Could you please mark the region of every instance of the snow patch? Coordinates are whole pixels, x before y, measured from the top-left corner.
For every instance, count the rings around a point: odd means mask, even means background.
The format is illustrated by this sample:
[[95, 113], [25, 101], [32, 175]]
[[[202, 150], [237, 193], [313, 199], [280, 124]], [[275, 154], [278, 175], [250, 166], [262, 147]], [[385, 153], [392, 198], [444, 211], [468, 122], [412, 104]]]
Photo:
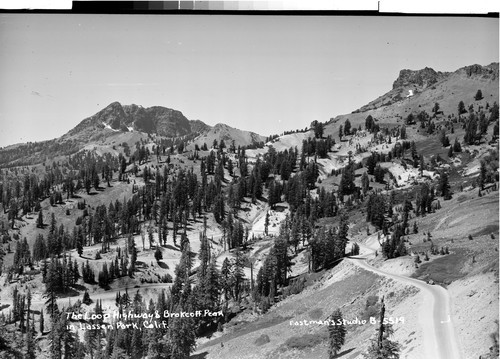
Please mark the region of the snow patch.
[[114, 129], [108, 124], [104, 122], [101, 123], [106, 127], [104, 128], [111, 130], [115, 132], [119, 132], [119, 130]]
[[415, 182], [421, 182], [427, 178], [434, 179], [438, 175], [431, 171], [423, 170], [421, 176], [419, 168], [414, 168], [410, 166], [407, 166], [406, 169], [399, 163], [393, 163], [388, 166], [389, 171], [394, 177], [399, 188], [411, 186]]

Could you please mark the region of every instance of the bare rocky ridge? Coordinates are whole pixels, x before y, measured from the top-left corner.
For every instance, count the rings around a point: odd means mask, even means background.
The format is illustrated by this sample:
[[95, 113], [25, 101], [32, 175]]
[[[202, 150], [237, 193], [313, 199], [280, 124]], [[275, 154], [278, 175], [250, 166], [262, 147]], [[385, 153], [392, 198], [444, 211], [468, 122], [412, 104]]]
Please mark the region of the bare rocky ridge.
[[437, 72], [431, 68], [427, 67], [421, 70], [414, 71], [407, 69], [401, 70], [398, 77], [393, 84], [393, 89], [404, 87], [410, 85], [416, 85], [420, 88], [426, 88], [447, 77], [450, 74], [446, 72]]
[[265, 141], [264, 137], [255, 133], [234, 128], [220, 122], [212, 127], [199, 120], [188, 120], [180, 111], [160, 106], [145, 108], [138, 105], [122, 105], [118, 102], [114, 102], [94, 115], [85, 119], [73, 129], [66, 134], [62, 139], [78, 137], [85, 142], [103, 131], [127, 132], [136, 131], [172, 138], [177, 137], [200, 134], [199, 138], [204, 140], [194, 141], [200, 145], [206, 142], [210, 147], [214, 140], [220, 141], [222, 140], [229, 143], [234, 140], [236, 145], [246, 146]]
[[[68, 133], [73, 135], [89, 127], [105, 128], [107, 124], [113, 130], [126, 132], [130, 130], [134, 130], [149, 133], [155, 133], [162, 136], [169, 137], [183, 136], [192, 133], [191, 122], [179, 111], [164, 107], [157, 106], [146, 108], [134, 104], [123, 106], [118, 102], [113, 102], [105, 108], [94, 115], [85, 119]], [[200, 129], [199, 122], [195, 125]]]
[[[411, 97], [415, 99], [423, 94], [433, 92], [441, 84], [442, 89], [451, 88], [456, 81], [466, 81], [461, 83], [461, 87], [468, 86], [468, 83], [473, 84], [482, 83], [486, 85], [493, 84], [498, 77], [499, 70], [498, 63], [493, 63], [486, 66], [477, 65], [465, 66], [453, 72], [440, 72], [428, 67], [417, 71], [406, 69], [401, 70], [390, 91], [358, 109], [352, 112], [353, 114], [362, 113], [394, 105], [400, 104]], [[431, 96], [435, 101], [441, 94], [436, 93]], [[398, 109], [394, 109], [396, 115], [402, 115]], [[454, 98], [454, 93], [448, 92], [447, 95]], [[421, 107], [425, 103], [419, 103]], [[410, 96], [410, 89], [412, 94]]]

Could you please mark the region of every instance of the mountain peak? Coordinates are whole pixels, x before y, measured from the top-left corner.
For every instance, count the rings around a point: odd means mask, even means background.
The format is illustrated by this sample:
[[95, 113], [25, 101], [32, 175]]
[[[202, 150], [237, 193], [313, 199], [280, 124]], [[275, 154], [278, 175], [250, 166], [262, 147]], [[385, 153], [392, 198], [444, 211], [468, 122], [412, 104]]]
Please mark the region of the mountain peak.
[[401, 88], [407, 86], [412, 85], [416, 85], [421, 88], [426, 88], [432, 85], [446, 77], [450, 73], [442, 72], [437, 72], [433, 69], [429, 67], [424, 67], [426, 68], [420, 70], [416, 70], [404, 69], [400, 71], [398, 78], [394, 81], [393, 85], [393, 89]]
[[[183, 136], [192, 132], [190, 125], [190, 121], [179, 111], [164, 107], [157, 106], [146, 108], [139, 105], [122, 105], [119, 101], [114, 101], [103, 109], [92, 116], [85, 119], [72, 130], [68, 134], [73, 135], [92, 127], [102, 128], [107, 127], [117, 131], [127, 132], [131, 128], [137, 131], [149, 133], [156, 133], [163, 136], [170, 137]], [[199, 123], [198, 127], [203, 127]]]

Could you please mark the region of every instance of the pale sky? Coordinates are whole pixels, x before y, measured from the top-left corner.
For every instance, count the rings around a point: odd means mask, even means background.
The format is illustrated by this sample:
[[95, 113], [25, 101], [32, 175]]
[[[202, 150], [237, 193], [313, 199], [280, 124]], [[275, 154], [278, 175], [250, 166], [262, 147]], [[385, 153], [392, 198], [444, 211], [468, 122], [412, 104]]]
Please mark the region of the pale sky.
[[439, 71], [453, 71], [463, 66], [475, 64], [487, 65], [499, 61], [499, 19], [456, 17], [383, 17], [204, 15], [199, 16], [131, 15], [4, 14], [0, 15], [0, 147], [20, 142], [47, 140], [61, 136], [82, 121], [116, 100], [125, 105], [134, 103], [146, 107], [158, 105], [179, 110], [190, 120], [198, 119], [210, 125], [221, 122], [241, 129], [253, 131], [265, 136], [308, 126], [312, 120], [326, 121], [337, 115], [349, 113], [390, 90], [401, 69], [419, 70], [427, 66]]

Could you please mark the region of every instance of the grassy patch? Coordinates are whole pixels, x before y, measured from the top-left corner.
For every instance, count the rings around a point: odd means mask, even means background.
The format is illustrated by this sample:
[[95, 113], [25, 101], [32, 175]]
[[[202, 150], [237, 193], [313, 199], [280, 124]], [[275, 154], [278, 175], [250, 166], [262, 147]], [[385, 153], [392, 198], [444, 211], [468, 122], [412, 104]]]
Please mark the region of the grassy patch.
[[470, 198], [464, 195], [460, 195], [457, 199], [457, 202], [460, 203], [461, 203], [469, 199]]
[[498, 223], [494, 224], [488, 225], [487, 226], [480, 230], [472, 234], [473, 237], [484, 235], [496, 234], [499, 233], [499, 227]]
[[422, 264], [413, 275], [415, 278], [432, 279], [434, 282], [447, 285], [454, 281], [463, 277], [467, 274], [461, 272], [461, 269], [466, 261], [470, 260], [469, 256], [466, 250], [461, 248], [453, 249], [454, 253], [438, 258], [430, 262]]
[[325, 332], [321, 332], [316, 334], [305, 334], [301, 336], [295, 336], [291, 337], [282, 345], [282, 349], [291, 349], [302, 350], [313, 347], [321, 343], [327, 339], [328, 334]]
[[323, 314], [323, 310], [321, 308], [318, 308], [311, 310], [309, 313], [310, 318], [315, 320], [316, 319], [320, 319]]
[[218, 338], [212, 340], [200, 345], [198, 349], [200, 349], [214, 345], [232, 340], [236, 338], [259, 330], [274, 326], [282, 323], [291, 319], [293, 317], [288, 317], [274, 316], [276, 317], [262, 319], [252, 322], [242, 322], [237, 326], [233, 326], [233, 331], [222, 336]]

